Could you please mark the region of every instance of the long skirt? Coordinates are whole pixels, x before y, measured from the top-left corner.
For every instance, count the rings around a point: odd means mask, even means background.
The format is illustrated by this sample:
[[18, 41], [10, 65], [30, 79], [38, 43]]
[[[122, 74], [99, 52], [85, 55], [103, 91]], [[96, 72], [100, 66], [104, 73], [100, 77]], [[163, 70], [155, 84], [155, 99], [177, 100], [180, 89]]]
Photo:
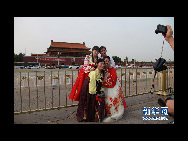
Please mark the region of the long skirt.
[[105, 101], [106, 107], [107, 118], [104, 119], [103, 122], [111, 122], [119, 120], [123, 116], [124, 112], [124, 108], [126, 108], [126, 102], [125, 102], [123, 93], [121, 87], [121, 85], [118, 79], [117, 80], [116, 85], [112, 88], [105, 88], [105, 93], [106, 97]]
[[102, 99], [102, 100], [100, 103], [97, 99], [96, 101], [96, 94], [89, 94], [89, 85], [90, 79], [91, 78], [87, 77], [84, 82], [80, 93], [80, 97], [77, 112], [77, 121], [82, 122], [82, 121], [89, 122], [101, 122], [105, 116], [105, 99]]
[[79, 73], [75, 83], [69, 96], [69, 98], [70, 100], [79, 101], [81, 89], [85, 80], [87, 77], [89, 73], [90, 72], [86, 73], [85, 74], [83, 67], [82, 67]]

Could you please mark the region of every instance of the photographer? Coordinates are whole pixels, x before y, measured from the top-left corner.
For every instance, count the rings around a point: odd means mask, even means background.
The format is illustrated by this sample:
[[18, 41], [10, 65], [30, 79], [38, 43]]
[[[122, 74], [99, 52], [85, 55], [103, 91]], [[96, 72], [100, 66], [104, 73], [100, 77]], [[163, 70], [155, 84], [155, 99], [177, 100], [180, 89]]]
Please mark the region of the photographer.
[[[166, 37], [163, 33], [163, 35], [165, 39], [170, 45], [174, 52], [174, 39], [172, 35], [173, 33], [172, 29], [170, 25], [167, 25], [167, 30]], [[168, 113], [172, 115], [174, 115], [174, 100], [167, 100], [166, 107], [168, 107]]]

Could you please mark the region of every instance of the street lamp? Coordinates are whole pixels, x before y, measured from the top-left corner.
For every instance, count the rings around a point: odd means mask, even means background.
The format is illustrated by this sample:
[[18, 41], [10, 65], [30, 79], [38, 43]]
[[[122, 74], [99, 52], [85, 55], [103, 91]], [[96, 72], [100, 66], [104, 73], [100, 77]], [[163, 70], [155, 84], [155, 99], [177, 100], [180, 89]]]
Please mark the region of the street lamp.
[[38, 60], [40, 57], [39, 58], [37, 54], [37, 57], [35, 57], [37, 60], [37, 64], [38, 62]]
[[57, 55], [58, 65], [59, 65], [60, 56], [59, 51]]

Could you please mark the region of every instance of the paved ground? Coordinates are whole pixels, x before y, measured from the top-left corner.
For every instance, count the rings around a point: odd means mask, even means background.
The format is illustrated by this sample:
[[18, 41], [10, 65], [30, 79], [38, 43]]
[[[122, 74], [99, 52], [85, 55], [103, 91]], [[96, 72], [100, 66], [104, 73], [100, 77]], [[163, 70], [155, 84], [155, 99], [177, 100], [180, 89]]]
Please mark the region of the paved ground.
[[[14, 124], [171, 124], [174, 122], [174, 118], [168, 116], [168, 120], [144, 120], [141, 118], [145, 115], [143, 115], [143, 108], [146, 107], [150, 107], [150, 109], [154, 107], [160, 107], [157, 102], [159, 98], [165, 98], [165, 96], [158, 95], [154, 94], [146, 94], [137, 96], [131, 97], [129, 97], [125, 99], [127, 106], [127, 108], [125, 108], [125, 112], [123, 118], [115, 122], [111, 123], [105, 123], [77, 122], [76, 115], [77, 110], [77, 106], [73, 107], [59, 109], [54, 110], [37, 112], [17, 115], [14, 115]], [[170, 97], [174, 98], [174, 94]], [[162, 115], [157, 115], [160, 116]]]

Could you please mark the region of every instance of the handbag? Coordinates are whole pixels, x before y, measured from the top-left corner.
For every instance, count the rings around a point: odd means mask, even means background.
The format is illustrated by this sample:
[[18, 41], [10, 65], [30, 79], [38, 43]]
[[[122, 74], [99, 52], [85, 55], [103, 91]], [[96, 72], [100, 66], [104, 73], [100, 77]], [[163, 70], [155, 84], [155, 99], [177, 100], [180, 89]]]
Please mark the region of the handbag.
[[158, 72], [162, 71], [167, 69], [167, 66], [163, 64], [167, 61], [166, 60], [160, 57], [157, 61], [153, 66], [153, 67], [155, 71], [155, 73]]

